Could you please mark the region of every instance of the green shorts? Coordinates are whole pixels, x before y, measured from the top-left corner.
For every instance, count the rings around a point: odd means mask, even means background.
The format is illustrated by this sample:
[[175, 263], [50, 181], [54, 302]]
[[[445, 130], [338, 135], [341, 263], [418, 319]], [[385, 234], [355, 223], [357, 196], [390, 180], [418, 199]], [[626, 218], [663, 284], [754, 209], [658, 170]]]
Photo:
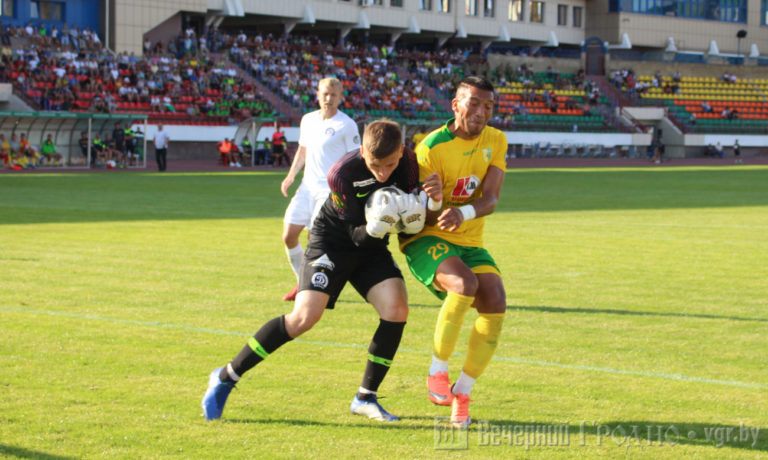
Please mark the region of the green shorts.
[[454, 245], [439, 237], [428, 235], [417, 239], [407, 245], [403, 249], [409, 268], [417, 280], [424, 285], [441, 300], [445, 298], [446, 292], [437, 290], [434, 285], [435, 274], [438, 267], [445, 259], [455, 256], [460, 258], [474, 273], [494, 273], [500, 276], [500, 272], [494, 260], [485, 248]]

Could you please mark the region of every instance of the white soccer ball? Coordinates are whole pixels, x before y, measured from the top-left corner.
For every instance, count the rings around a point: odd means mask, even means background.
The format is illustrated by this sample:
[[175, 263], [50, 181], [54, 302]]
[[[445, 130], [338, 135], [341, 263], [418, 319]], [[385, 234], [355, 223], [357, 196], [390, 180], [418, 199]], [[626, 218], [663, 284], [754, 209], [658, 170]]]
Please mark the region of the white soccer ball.
[[396, 198], [401, 195], [405, 195], [405, 192], [393, 186], [389, 186], [377, 190], [372, 193], [365, 205], [365, 213], [366, 221], [370, 221], [376, 219], [386, 222], [392, 226], [389, 233], [398, 233], [397, 224], [399, 220], [398, 209]]

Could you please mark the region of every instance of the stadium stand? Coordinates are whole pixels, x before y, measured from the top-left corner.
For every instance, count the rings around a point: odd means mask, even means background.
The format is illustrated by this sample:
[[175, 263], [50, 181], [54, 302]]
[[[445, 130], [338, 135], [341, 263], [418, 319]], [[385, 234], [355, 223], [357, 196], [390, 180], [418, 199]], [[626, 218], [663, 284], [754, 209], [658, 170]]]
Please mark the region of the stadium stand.
[[432, 120], [444, 118], [449, 115], [435, 100], [425, 96], [424, 91], [427, 84], [415, 74], [405, 73], [392, 56], [394, 52], [374, 46], [364, 49], [351, 44], [343, 49], [334, 49], [331, 44], [312, 37], [275, 38], [270, 35], [264, 37], [257, 35], [240, 40], [232, 36], [227, 43], [231, 60], [297, 110], [303, 112], [314, 109], [317, 84], [324, 76], [333, 75], [340, 79], [344, 88], [345, 100], [341, 109], [355, 119], [384, 116], [402, 122], [409, 120]]
[[[699, 133], [731, 133], [764, 134], [768, 133], [768, 79], [742, 79], [730, 74], [725, 74], [721, 77], [678, 77], [655, 75], [641, 75], [637, 77], [637, 83], [642, 89], [637, 95], [643, 104], [657, 105], [665, 107], [670, 115], [686, 132]], [[623, 91], [630, 91], [625, 81], [622, 86]]]

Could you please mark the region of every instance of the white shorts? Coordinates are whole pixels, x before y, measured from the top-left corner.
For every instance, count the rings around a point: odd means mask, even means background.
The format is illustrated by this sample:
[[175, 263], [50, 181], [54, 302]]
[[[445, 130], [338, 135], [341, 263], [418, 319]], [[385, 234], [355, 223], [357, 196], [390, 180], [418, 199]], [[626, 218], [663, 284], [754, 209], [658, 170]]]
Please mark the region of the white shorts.
[[326, 200], [330, 191], [326, 189], [319, 190], [313, 193], [302, 183], [296, 191], [286, 210], [284, 218], [284, 223], [299, 225], [312, 229], [312, 222]]

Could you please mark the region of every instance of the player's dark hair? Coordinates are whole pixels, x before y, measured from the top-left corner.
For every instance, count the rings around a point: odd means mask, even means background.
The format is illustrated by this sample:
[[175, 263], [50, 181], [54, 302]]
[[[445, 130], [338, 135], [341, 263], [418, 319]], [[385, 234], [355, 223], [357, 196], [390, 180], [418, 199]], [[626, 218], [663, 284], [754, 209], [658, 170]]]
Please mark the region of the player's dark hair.
[[385, 158], [396, 152], [398, 148], [402, 145], [402, 133], [399, 124], [393, 121], [385, 119], [381, 119], [372, 122], [366, 126], [363, 136], [363, 148], [375, 158], [380, 159]]
[[461, 80], [457, 87], [457, 94], [463, 86], [471, 86], [482, 90], [494, 92], [493, 84], [487, 79], [485, 77], [477, 76], [468, 76]]

